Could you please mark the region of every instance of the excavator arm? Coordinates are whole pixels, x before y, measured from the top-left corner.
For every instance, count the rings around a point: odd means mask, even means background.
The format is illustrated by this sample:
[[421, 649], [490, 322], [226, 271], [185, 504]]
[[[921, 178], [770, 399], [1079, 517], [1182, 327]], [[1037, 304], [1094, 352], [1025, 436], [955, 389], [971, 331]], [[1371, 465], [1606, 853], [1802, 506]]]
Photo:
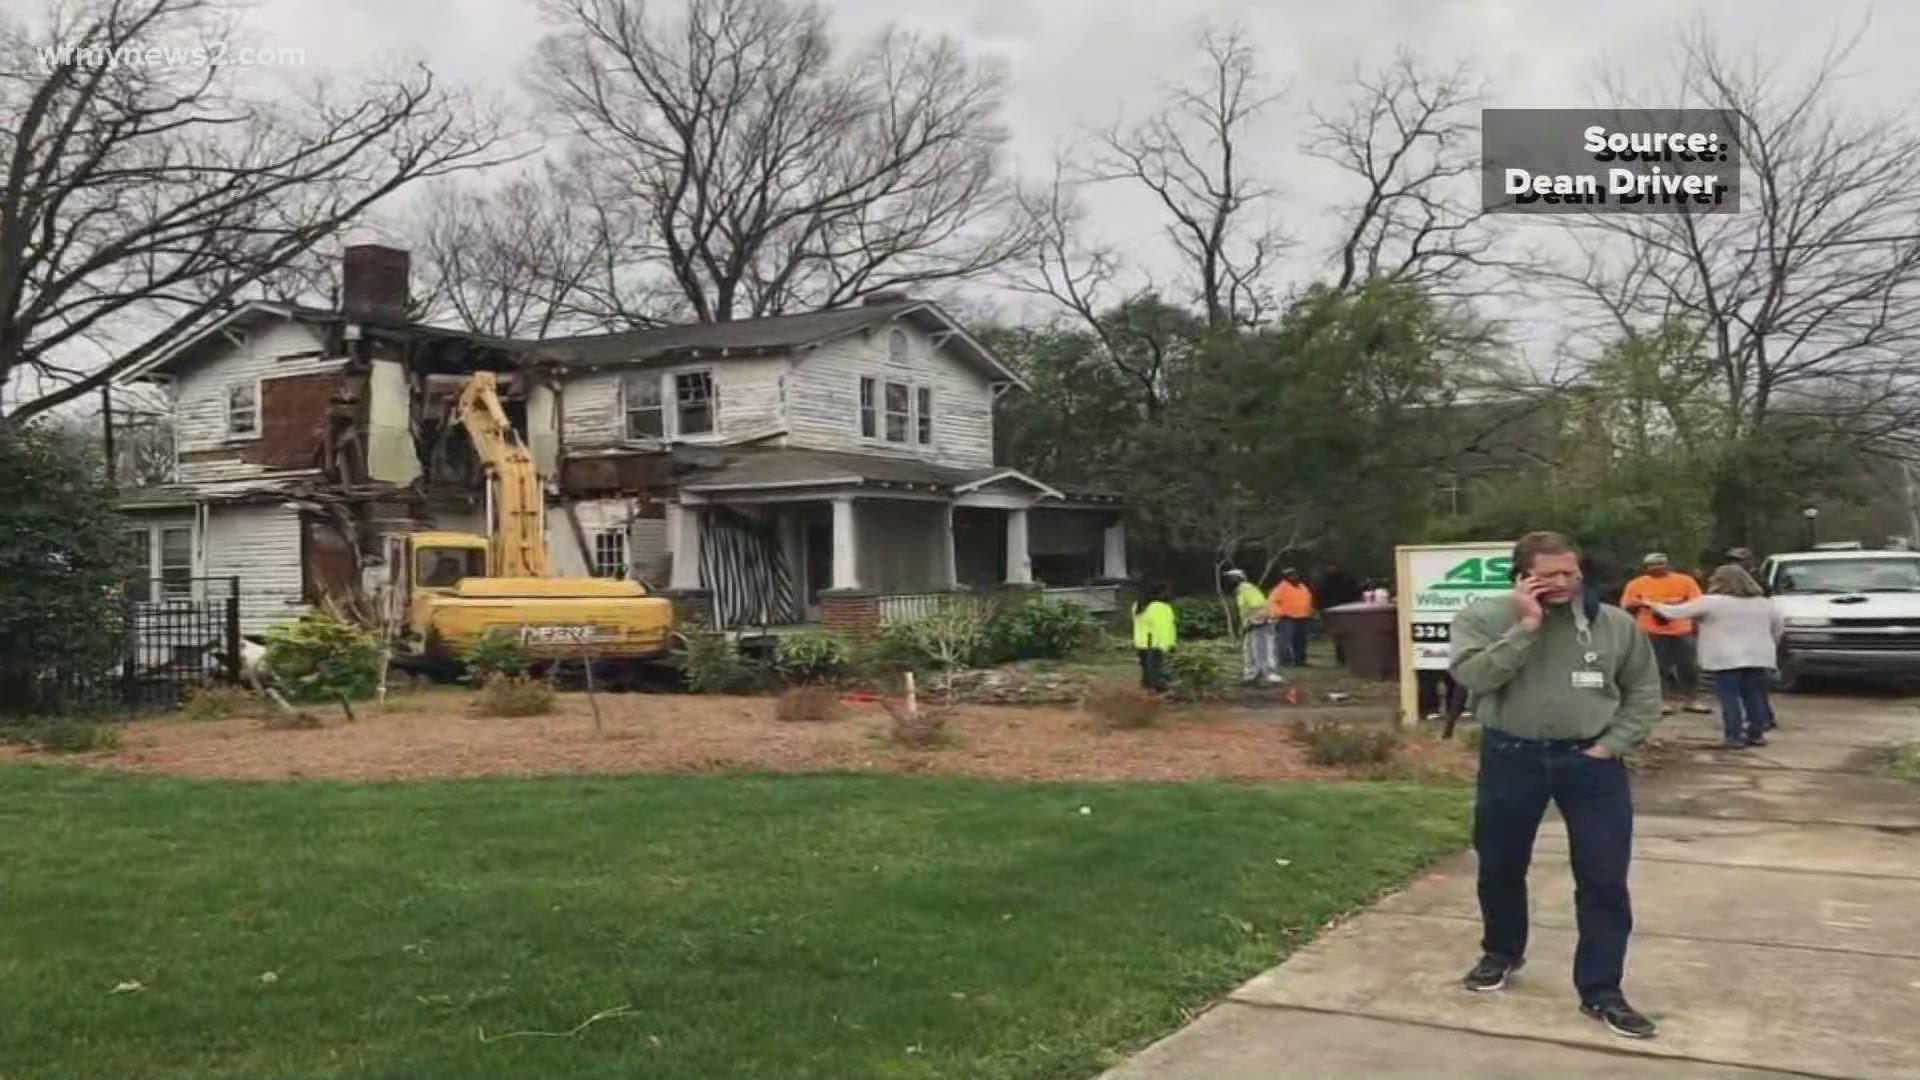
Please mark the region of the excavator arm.
[[532, 456], [510, 424], [499, 399], [496, 375], [491, 372], [476, 372], [464, 384], [456, 410], [488, 475], [490, 512], [488, 531], [493, 576], [505, 577], [547, 577], [547, 565], [544, 522], [544, 492]]

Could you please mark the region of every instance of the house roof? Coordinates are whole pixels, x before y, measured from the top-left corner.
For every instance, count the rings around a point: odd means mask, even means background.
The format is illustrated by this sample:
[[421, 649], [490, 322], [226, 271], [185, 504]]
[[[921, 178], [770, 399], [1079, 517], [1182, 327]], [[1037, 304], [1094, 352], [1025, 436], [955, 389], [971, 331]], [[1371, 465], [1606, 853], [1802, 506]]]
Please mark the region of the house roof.
[[925, 489], [939, 494], [962, 495], [1002, 482], [1020, 482], [1046, 498], [1071, 503], [1120, 503], [1120, 497], [1099, 492], [1061, 490], [1011, 468], [959, 469], [913, 459], [829, 451], [780, 449], [737, 452], [709, 472], [690, 477], [680, 485], [684, 490], [699, 493], [833, 486], [869, 486]]
[[196, 358], [205, 346], [214, 343], [223, 332], [252, 327], [275, 320], [299, 321], [315, 325], [353, 323], [369, 327], [387, 339], [456, 340], [504, 352], [529, 352], [532, 344], [459, 329], [414, 322], [396, 322], [347, 316], [331, 310], [266, 301], [250, 301], [237, 306], [219, 318], [184, 335], [159, 352], [117, 376], [115, 381], [125, 384], [146, 380], [172, 371]]
[[620, 333], [583, 335], [521, 342], [526, 349], [564, 368], [635, 365], [670, 359], [778, 354], [820, 346], [864, 330], [902, 319], [955, 345], [964, 357], [997, 380], [1025, 387], [1028, 383], [931, 301], [903, 300], [810, 313], [666, 327]]

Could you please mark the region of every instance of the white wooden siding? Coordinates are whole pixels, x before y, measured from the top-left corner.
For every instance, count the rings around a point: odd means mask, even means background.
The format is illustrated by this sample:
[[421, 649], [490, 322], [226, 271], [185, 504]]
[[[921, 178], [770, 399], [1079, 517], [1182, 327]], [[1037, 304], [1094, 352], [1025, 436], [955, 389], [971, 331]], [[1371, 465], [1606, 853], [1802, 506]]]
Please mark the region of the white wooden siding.
[[[573, 506], [590, 545], [594, 533], [627, 525], [629, 575], [664, 588], [671, 561], [665, 520], [639, 518], [637, 501], [623, 499], [577, 500]], [[591, 576], [591, 551], [582, 551], [564, 508], [557, 505], [549, 507], [547, 515], [548, 548], [551, 572], [556, 576], [573, 577]]]
[[[778, 425], [781, 417], [781, 381], [787, 365], [783, 358], [725, 358], [664, 368], [642, 369], [665, 379], [684, 372], [710, 370], [718, 399], [715, 426], [718, 438], [746, 435]], [[568, 375], [564, 383], [562, 420], [565, 444], [573, 450], [640, 444], [626, 439], [620, 391], [621, 381], [628, 371], [614, 369]], [[673, 396], [670, 389], [662, 394], [669, 411], [673, 408]]]
[[[319, 329], [309, 324], [289, 322], [263, 326], [246, 335], [241, 345], [229, 344], [185, 368], [176, 377], [172, 386], [178, 453], [249, 447], [257, 442], [256, 438], [229, 439], [227, 435], [227, 390], [236, 382], [337, 371], [346, 365], [344, 359], [281, 359], [289, 355], [312, 352], [322, 346]], [[265, 467], [234, 461], [190, 463], [182, 462], [178, 468], [178, 480], [184, 484], [248, 478], [268, 471]]]
[[212, 506], [208, 514], [203, 574], [208, 577], [240, 577], [242, 635], [258, 635], [274, 624], [296, 618], [303, 609], [300, 524], [298, 511], [283, 505]]
[[[961, 468], [987, 468], [993, 465], [992, 393], [986, 376], [945, 349], [935, 349], [931, 337], [903, 323], [859, 332], [801, 354], [787, 386], [787, 418], [792, 446], [920, 458], [943, 465]], [[859, 380], [862, 376], [932, 387], [934, 419], [932, 447], [922, 447], [912, 441], [904, 445], [862, 437], [860, 422]], [[890, 333], [896, 327], [909, 334], [908, 365], [889, 362]]]

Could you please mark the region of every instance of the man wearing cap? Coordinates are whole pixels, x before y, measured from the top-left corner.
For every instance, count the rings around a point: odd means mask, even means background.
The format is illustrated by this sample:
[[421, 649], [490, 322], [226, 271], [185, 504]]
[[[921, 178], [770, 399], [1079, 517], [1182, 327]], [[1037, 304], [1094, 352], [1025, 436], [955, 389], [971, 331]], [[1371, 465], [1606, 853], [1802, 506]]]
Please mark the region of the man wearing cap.
[[1652, 604], [1684, 604], [1703, 595], [1698, 584], [1689, 574], [1672, 572], [1667, 555], [1655, 551], [1644, 557], [1642, 575], [1630, 581], [1623, 592], [1620, 607], [1635, 615], [1642, 630], [1650, 636], [1660, 674], [1670, 697], [1680, 699], [1686, 712], [1706, 714], [1711, 710], [1697, 702], [1700, 674], [1693, 636], [1696, 624], [1690, 619], [1666, 618], [1653, 609]]
[[1270, 611], [1277, 624], [1279, 663], [1284, 666], [1306, 666], [1311, 622], [1315, 605], [1312, 591], [1297, 568], [1289, 567], [1282, 572], [1282, 578], [1270, 595]]
[[1283, 682], [1275, 670], [1273, 629], [1267, 597], [1258, 587], [1250, 583], [1245, 573], [1237, 568], [1226, 571], [1225, 578], [1234, 591], [1234, 602], [1240, 619], [1243, 660], [1243, 681], [1249, 684]]

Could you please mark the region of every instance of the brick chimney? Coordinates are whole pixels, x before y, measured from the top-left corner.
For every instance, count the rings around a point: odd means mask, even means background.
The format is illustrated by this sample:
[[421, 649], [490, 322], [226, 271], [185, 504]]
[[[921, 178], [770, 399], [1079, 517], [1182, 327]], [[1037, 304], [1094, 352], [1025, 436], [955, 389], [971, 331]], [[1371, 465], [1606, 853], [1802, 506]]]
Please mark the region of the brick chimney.
[[365, 244], [346, 247], [343, 260], [341, 312], [351, 320], [405, 322], [408, 318], [410, 259], [408, 251], [380, 245]]

